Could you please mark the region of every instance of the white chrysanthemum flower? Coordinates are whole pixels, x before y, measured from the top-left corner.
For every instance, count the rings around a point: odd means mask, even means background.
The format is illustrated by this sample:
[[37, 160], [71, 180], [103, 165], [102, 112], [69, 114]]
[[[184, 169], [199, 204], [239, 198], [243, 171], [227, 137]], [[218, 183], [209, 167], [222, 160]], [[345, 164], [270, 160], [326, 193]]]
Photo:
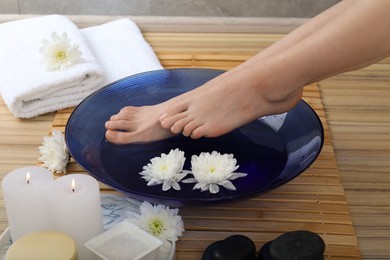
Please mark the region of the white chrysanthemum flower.
[[133, 212], [128, 212], [127, 216], [129, 221], [163, 241], [163, 246], [159, 249], [168, 253], [171, 247], [170, 242], [178, 241], [178, 237], [182, 236], [184, 229], [184, 224], [180, 215], [178, 215], [178, 209], [171, 209], [167, 206], [161, 205], [153, 205], [148, 202], [143, 202], [140, 207], [140, 215]]
[[208, 190], [212, 193], [219, 193], [219, 184], [229, 190], [236, 190], [236, 188], [231, 181], [237, 178], [246, 176], [246, 173], [235, 173], [234, 171], [239, 167], [236, 160], [233, 156], [233, 154], [221, 154], [215, 151], [211, 153], [201, 153], [199, 156], [193, 155], [191, 159], [192, 173], [195, 178], [190, 178], [182, 181], [185, 183], [196, 183], [193, 189], [199, 189], [202, 191], [206, 191]]
[[47, 70], [52, 71], [64, 70], [77, 64], [84, 62], [82, 58], [82, 53], [79, 49], [79, 46], [75, 44], [71, 44], [71, 41], [65, 31], [61, 36], [54, 31], [51, 36], [51, 41], [45, 39], [42, 41], [43, 45], [39, 50], [43, 57], [42, 62], [46, 65]]
[[39, 146], [39, 151], [41, 155], [38, 159], [43, 162], [43, 167], [47, 167], [50, 171], [55, 172], [59, 172], [66, 173], [66, 167], [69, 161], [69, 155], [67, 147], [66, 148], [65, 138], [61, 131], [57, 130], [52, 130], [52, 136], [47, 136], [43, 137], [43, 141], [42, 146]]
[[144, 180], [148, 181], [147, 185], [150, 186], [161, 184], [163, 184], [162, 189], [164, 192], [172, 188], [176, 190], [181, 190], [179, 183], [187, 174], [187, 172], [183, 172], [183, 168], [185, 160], [184, 153], [178, 149], [170, 150], [169, 154], [162, 153], [161, 157], [156, 157], [150, 160], [150, 163], [143, 167], [143, 171], [140, 174]]

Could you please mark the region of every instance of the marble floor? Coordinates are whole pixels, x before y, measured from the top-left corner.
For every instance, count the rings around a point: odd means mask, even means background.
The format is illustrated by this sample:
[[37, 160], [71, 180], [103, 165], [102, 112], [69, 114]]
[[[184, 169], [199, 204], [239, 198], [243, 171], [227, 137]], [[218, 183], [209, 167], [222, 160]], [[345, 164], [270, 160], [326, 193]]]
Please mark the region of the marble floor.
[[301, 18], [312, 17], [338, 2], [340, 0], [324, 0], [320, 1], [306, 0], [213, 0], [112, 0], [108, 1], [104, 0], [69, 0], [65, 1], [61, 0], [0, 0], [0, 14], [51, 14], [55, 13], [60, 14], [76, 15], [80, 14], [85, 15], [123, 15], [146, 16], [208, 16], [219, 17], [223, 16], [232, 17], [296, 17]]

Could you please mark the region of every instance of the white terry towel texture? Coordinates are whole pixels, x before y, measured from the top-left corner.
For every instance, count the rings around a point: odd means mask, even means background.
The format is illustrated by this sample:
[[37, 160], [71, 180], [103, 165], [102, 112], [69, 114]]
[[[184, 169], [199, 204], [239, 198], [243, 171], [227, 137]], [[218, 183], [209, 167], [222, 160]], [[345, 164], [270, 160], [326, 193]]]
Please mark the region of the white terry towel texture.
[[[0, 92], [6, 104], [15, 117], [22, 118], [29, 118], [76, 105], [100, 86], [103, 79], [103, 72], [77, 26], [64, 16], [56, 15], [48, 15], [34, 18], [29, 18], [0, 24]], [[42, 62], [43, 57], [40, 51], [44, 39], [50, 41], [53, 31], [61, 35], [65, 32], [72, 44], [76, 44], [81, 52], [83, 61], [65, 70], [49, 71]]]
[[84, 37], [93, 51], [98, 61], [103, 68], [104, 74], [104, 80], [103, 85], [111, 83], [124, 77], [143, 72], [154, 70], [163, 69], [151, 46], [146, 41], [137, 25], [129, 19], [126, 18], [117, 20], [100, 25], [83, 29], [81, 30]]

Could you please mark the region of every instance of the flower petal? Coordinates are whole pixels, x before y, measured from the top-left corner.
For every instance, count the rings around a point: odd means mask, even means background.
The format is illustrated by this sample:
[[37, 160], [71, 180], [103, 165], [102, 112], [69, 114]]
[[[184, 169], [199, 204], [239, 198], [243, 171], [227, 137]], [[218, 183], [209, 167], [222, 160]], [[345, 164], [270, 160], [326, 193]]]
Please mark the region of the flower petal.
[[232, 180], [234, 180], [238, 178], [247, 176], [247, 174], [245, 173], [234, 173], [227, 179]]
[[196, 179], [194, 178], [190, 178], [182, 180], [183, 183], [195, 183], [196, 181]]
[[209, 190], [210, 189], [210, 185], [212, 184], [205, 184], [200, 188], [202, 192], [205, 191]]
[[170, 182], [164, 181], [163, 183], [162, 190], [165, 191], [169, 190], [171, 187], [171, 186]]
[[152, 178], [147, 184], [147, 186], [152, 186], [161, 184], [162, 182], [159, 180]]
[[219, 191], [219, 186], [215, 184], [209, 184], [209, 191], [214, 194], [218, 193]]
[[181, 190], [181, 189], [180, 185], [176, 182], [172, 182], [171, 185], [173, 189], [177, 190]]
[[196, 183], [193, 188], [194, 189], [199, 189], [204, 190], [204, 187], [208, 185], [204, 183]]
[[236, 190], [236, 188], [232, 183], [231, 181], [227, 180], [224, 181], [218, 184], [229, 190]]
[[180, 173], [176, 174], [175, 180], [177, 181], [181, 181], [183, 178], [187, 176], [187, 173], [181, 172], [183, 173]]

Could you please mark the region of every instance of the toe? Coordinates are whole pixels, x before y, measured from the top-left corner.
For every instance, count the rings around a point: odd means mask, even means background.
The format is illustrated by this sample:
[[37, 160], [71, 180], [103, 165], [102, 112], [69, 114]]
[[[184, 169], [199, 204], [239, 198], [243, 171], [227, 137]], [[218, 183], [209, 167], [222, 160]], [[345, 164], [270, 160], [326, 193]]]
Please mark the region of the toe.
[[190, 136], [193, 139], [198, 139], [202, 137], [206, 136], [206, 132], [205, 131], [207, 130], [205, 126], [203, 125], [200, 126], [195, 128], [191, 131]]
[[160, 116], [159, 120], [162, 127], [166, 129], [170, 129], [175, 122], [185, 117], [188, 106], [186, 104], [182, 103], [176, 103], [172, 105], [171, 105], [164, 114]]
[[189, 122], [184, 126], [182, 131], [183, 135], [188, 137], [191, 136], [192, 138], [192, 133], [195, 129], [199, 127], [199, 123], [198, 125], [195, 121], [190, 121], [192, 122]]
[[[185, 113], [178, 113], [180, 114], [171, 115], [173, 116], [167, 115], [161, 118], [160, 123], [161, 127], [165, 129], [171, 129], [174, 124], [179, 121], [187, 117]], [[182, 130], [180, 129], [181, 130], [176, 133], [178, 133]]]
[[109, 141], [111, 143], [120, 145], [137, 142], [139, 140], [134, 140], [133, 137], [134, 137], [132, 132], [123, 132], [117, 131], [107, 130], [105, 136], [108, 142]]
[[132, 122], [124, 120], [110, 120], [105, 123], [105, 128], [108, 130], [117, 130], [128, 131], [132, 131], [133, 127], [134, 127], [132, 123]]
[[120, 132], [115, 131], [111, 130], [107, 130], [105, 134], [106, 139], [111, 143], [117, 144], [121, 144], [124, 143], [123, 137]]
[[175, 134], [181, 133], [189, 123], [191, 123], [192, 120], [190, 118], [186, 117], [177, 121], [171, 126], [170, 131]]
[[136, 107], [128, 106], [123, 108], [115, 115], [111, 116], [110, 120], [129, 120], [134, 118], [137, 114], [139, 110], [139, 107]]

